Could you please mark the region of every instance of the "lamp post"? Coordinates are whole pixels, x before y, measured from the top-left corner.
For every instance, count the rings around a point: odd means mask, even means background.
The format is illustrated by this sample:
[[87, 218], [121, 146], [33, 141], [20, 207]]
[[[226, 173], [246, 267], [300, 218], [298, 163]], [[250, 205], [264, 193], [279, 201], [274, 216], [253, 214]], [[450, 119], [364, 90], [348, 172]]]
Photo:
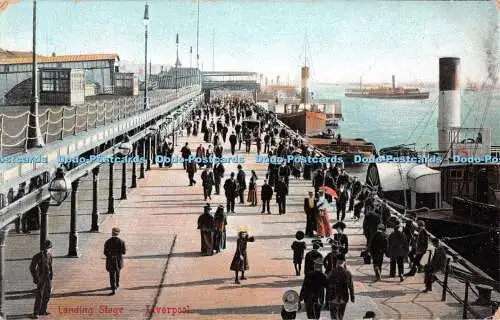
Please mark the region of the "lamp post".
[[[77, 201], [76, 194], [78, 186], [78, 180], [71, 182], [65, 176], [64, 170], [62, 168], [58, 168], [56, 172], [55, 177], [51, 182], [48, 189], [51, 201], [52, 199], [56, 203], [52, 206], [59, 206], [68, 196], [71, 191], [71, 201], [69, 246], [68, 257], [78, 257], [77, 251], [78, 235], [76, 229], [76, 222], [77, 216], [76, 203]], [[45, 208], [42, 208], [42, 217], [40, 243], [41, 247], [47, 238], [48, 233], [47, 230], [48, 223], [47, 218], [47, 207], [53, 204], [48, 203], [44, 203]]]
[[[120, 156], [126, 157], [129, 155], [132, 150], [132, 146], [130, 142], [130, 138], [125, 134], [122, 142], [118, 148]], [[121, 195], [120, 199], [123, 200], [127, 199], [127, 189], [126, 182], [127, 178], [126, 165], [127, 162], [125, 158], [122, 164], [122, 178], [121, 191]]]
[[44, 144], [41, 133], [38, 114], [39, 108], [38, 85], [37, 67], [36, 56], [36, 0], [33, 0], [33, 27], [32, 62], [32, 99], [30, 107], [29, 121], [27, 143], [27, 147], [28, 149], [32, 148], [43, 147]]
[[144, 91], [144, 108], [145, 110], [149, 109], [148, 102], [148, 75], [147, 68], [148, 70], [147, 57], [147, 52], [148, 34], [149, 14], [148, 10], [149, 6], [147, 3], [145, 6], [144, 17], [143, 21], [145, 28], [145, 52], [144, 69], [144, 73], [145, 77], [144, 80], [145, 84]]

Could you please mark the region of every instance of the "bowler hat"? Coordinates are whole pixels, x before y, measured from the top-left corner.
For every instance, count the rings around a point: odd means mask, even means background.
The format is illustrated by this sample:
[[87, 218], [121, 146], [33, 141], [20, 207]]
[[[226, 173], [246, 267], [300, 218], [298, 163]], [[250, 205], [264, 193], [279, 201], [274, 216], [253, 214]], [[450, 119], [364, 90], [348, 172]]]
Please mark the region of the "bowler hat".
[[52, 242], [49, 240], [45, 240], [44, 244], [44, 248], [45, 250], [53, 247]]
[[284, 293], [282, 300], [283, 298], [283, 306], [286, 312], [294, 312], [298, 311], [299, 307], [299, 296], [297, 292], [293, 290], [289, 290]]
[[340, 221], [340, 222], [335, 223], [332, 227], [335, 229], [339, 229], [338, 228], [342, 229], [342, 230], [346, 228], [346, 227], [345, 223]]

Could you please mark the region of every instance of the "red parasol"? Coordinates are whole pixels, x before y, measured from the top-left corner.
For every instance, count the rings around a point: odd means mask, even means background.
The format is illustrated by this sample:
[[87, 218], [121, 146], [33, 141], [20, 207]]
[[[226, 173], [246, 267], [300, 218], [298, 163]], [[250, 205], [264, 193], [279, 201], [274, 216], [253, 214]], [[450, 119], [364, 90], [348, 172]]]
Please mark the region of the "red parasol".
[[330, 195], [334, 198], [337, 198], [338, 197], [336, 191], [333, 189], [327, 186], [323, 185], [322, 188], [324, 191], [326, 193]]

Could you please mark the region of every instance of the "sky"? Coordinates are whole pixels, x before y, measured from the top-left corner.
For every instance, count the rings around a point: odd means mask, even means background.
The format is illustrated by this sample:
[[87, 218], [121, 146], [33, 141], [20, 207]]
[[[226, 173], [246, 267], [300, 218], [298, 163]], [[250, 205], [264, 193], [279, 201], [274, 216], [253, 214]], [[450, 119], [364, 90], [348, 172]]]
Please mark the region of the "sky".
[[[311, 80], [315, 82], [359, 82], [360, 77], [366, 82], [390, 82], [393, 73], [400, 82], [433, 82], [438, 80], [438, 59], [442, 56], [461, 57], [461, 76], [480, 83], [487, 78], [486, 42], [495, 43], [493, 55], [498, 56], [499, 34], [491, 32], [499, 23], [499, 14], [493, 1], [392, 1], [358, 0], [346, 2], [338, 0], [294, 1], [259, 1], [228, 0], [224, 1], [200, 1], [200, 32], [199, 45], [200, 63], [204, 70], [229, 71], [254, 71], [272, 79], [279, 75], [283, 82], [298, 81], [305, 56], [311, 68]], [[130, 0], [119, 1], [63, 0], [38, 0], [37, 50], [39, 54], [117, 53], [122, 60], [144, 63], [144, 36], [143, 15], [145, 2]], [[173, 65], [176, 55], [175, 34], [179, 33], [179, 55], [183, 66], [190, 66], [189, 48], [193, 47], [192, 65], [196, 67], [196, 36], [197, 2], [190, 0], [154, 0], [149, 2], [150, 12], [148, 51], [153, 64]], [[32, 1], [22, 0], [11, 4], [0, 14], [0, 49], [30, 51], [32, 38]]]

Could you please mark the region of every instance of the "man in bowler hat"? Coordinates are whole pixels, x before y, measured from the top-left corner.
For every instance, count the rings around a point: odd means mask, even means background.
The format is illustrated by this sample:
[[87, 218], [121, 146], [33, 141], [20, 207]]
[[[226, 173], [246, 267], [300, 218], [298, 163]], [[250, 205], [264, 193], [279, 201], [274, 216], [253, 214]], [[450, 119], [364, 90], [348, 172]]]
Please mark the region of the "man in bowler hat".
[[53, 276], [52, 263], [53, 258], [52, 253], [52, 244], [50, 240], [46, 240], [43, 247], [43, 250], [33, 256], [30, 266], [30, 271], [33, 278], [33, 282], [37, 285], [36, 294], [33, 317], [34, 319], [38, 319], [38, 315], [48, 315], [47, 308], [48, 302], [49, 302], [52, 289], [52, 280]]
[[126, 249], [125, 242], [118, 237], [120, 229], [115, 226], [112, 230], [112, 237], [105, 242], [104, 247], [104, 254], [106, 257], [106, 269], [109, 273], [110, 279], [110, 284], [112, 292], [111, 294], [114, 295], [119, 288], [120, 272], [123, 266], [123, 255], [126, 254]]

